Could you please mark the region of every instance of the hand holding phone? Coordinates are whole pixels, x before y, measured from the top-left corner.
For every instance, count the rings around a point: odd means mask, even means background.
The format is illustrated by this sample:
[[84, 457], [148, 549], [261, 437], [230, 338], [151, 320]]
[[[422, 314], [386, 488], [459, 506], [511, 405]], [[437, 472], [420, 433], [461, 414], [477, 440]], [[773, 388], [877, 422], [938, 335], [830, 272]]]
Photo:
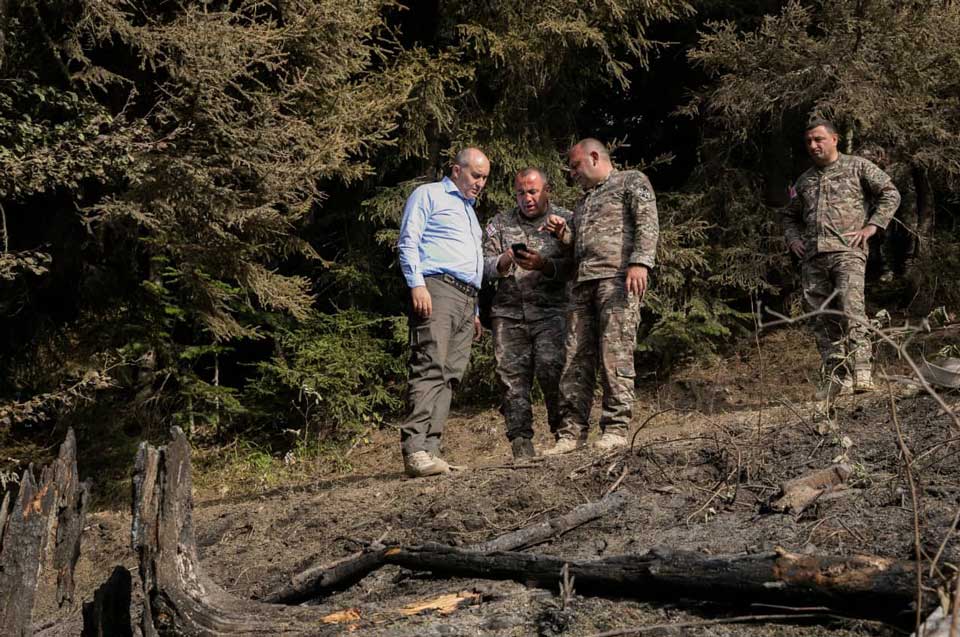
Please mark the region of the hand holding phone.
[[515, 243], [511, 245], [512, 252], [516, 255], [527, 252], [527, 247], [525, 243]]

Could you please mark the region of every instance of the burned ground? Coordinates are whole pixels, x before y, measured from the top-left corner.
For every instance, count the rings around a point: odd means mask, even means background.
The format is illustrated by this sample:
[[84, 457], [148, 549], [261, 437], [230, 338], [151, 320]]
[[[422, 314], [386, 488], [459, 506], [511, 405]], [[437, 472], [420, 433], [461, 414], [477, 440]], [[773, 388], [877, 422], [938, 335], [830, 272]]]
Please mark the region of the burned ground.
[[[469, 467], [452, 475], [413, 480], [403, 477], [394, 430], [381, 430], [350, 456], [350, 470], [318, 475], [312, 481], [226, 497], [211, 476], [199, 476], [194, 521], [203, 569], [227, 590], [242, 598], [259, 598], [304, 568], [350, 554], [362, 543], [380, 539], [404, 545], [437, 542], [461, 547], [564, 513], [579, 504], [601, 498], [616, 482], [630, 497], [625, 509], [530, 550], [579, 560], [642, 551], [659, 546], [718, 554], [763, 552], [775, 548], [832, 555], [864, 553], [911, 560], [920, 549], [928, 576], [924, 595], [934, 597], [941, 578], [951, 578], [958, 548], [952, 533], [960, 491], [957, 434], [951, 419], [931, 397], [901, 390], [840, 397], [836, 429], [826, 432], [812, 420], [811, 386], [804, 372], [815, 367], [815, 355], [801, 332], [788, 329], [768, 336], [757, 350], [748, 348], [707, 368], [692, 369], [663, 385], [649, 384], [639, 392], [631, 450], [601, 455], [590, 450], [513, 466], [499, 414], [492, 410], [459, 415], [449, 424], [445, 453], [452, 462]], [[672, 624], [677, 630], [655, 629], [644, 634], [748, 635], [895, 635], [898, 629], [872, 621], [836, 619], [682, 626], [732, 616], [787, 612], [741, 600], [737, 608], [682, 599], [644, 600], [583, 597], [575, 593], [564, 608], [559, 594], [510, 582], [439, 578], [390, 566], [327, 598], [323, 604], [345, 612], [334, 618], [346, 632], [368, 635], [589, 635], [632, 627]], [[90, 516], [78, 572], [78, 597], [86, 599], [117, 563], [136, 569], [128, 547], [129, 515], [104, 510]], [[772, 512], [767, 505], [785, 480], [842, 460], [852, 467], [848, 491], [838, 498], [817, 503], [797, 516]], [[893, 414], [912, 458], [908, 477]], [[435, 602], [447, 610], [416, 610], [416, 605]], [[549, 444], [541, 425], [536, 444]], [[942, 395], [951, 407], [959, 403], [953, 394]], [[914, 523], [914, 496], [918, 500], [919, 524]], [[54, 626], [52, 617], [40, 617], [40, 625]]]

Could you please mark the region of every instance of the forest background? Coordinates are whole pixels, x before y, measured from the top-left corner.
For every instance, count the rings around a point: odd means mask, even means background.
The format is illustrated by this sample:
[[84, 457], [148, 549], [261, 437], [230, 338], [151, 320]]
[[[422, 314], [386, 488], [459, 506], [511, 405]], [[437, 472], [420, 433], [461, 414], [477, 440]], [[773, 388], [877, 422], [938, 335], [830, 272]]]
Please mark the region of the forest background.
[[[716, 355], [754, 328], [754, 313], [761, 305], [796, 314], [798, 269], [784, 250], [777, 211], [787, 200], [790, 184], [808, 164], [800, 139], [804, 124], [815, 113], [838, 122], [844, 151], [865, 153], [892, 174], [905, 197], [896, 222], [872, 247], [870, 299], [899, 317], [947, 316], [960, 306], [960, 236], [956, 190], [960, 177], [960, 7], [950, 0], [921, 1], [520, 0], [395, 2], [384, 0], [59, 0], [0, 0], [0, 449], [0, 478], [4, 483], [29, 462], [44, 460], [72, 424], [81, 442], [81, 472], [125, 471], [140, 438], [163, 438], [172, 423], [186, 428], [195, 443], [262, 465], [312, 456], [329, 461], [402, 413], [406, 355], [406, 295], [394, 248], [403, 201], [415, 185], [440, 178], [457, 148], [477, 144], [492, 159], [492, 176], [478, 209], [482, 221], [513, 206], [512, 175], [524, 165], [543, 166], [553, 182], [555, 200], [572, 207], [578, 192], [565, 182], [563, 152], [579, 137], [594, 136], [611, 143], [620, 166], [644, 168], [657, 189], [662, 231], [657, 269], [640, 328], [637, 356], [641, 377], [662, 379], [681, 361]], [[488, 335], [475, 351], [460, 405], [489, 405], [496, 394]]]

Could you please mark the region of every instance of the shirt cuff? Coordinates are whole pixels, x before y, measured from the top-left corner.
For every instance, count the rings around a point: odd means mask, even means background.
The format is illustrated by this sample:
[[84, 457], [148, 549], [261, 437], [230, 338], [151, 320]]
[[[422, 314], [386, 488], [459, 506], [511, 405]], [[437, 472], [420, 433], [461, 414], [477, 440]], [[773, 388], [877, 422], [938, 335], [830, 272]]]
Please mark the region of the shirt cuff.
[[419, 273], [414, 273], [409, 275], [405, 275], [408, 287], [412, 289], [416, 287], [425, 287], [425, 281], [423, 276]]

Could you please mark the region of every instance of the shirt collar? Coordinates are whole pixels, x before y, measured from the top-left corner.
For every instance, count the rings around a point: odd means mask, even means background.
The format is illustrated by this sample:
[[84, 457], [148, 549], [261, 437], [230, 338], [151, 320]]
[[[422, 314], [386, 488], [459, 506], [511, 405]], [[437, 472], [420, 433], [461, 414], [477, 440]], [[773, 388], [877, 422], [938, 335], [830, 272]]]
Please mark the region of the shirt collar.
[[441, 182], [445, 191], [450, 194], [457, 196], [467, 202], [472, 206], [476, 204], [476, 199], [470, 199], [464, 196], [463, 194], [452, 180], [448, 176], [444, 176]]

